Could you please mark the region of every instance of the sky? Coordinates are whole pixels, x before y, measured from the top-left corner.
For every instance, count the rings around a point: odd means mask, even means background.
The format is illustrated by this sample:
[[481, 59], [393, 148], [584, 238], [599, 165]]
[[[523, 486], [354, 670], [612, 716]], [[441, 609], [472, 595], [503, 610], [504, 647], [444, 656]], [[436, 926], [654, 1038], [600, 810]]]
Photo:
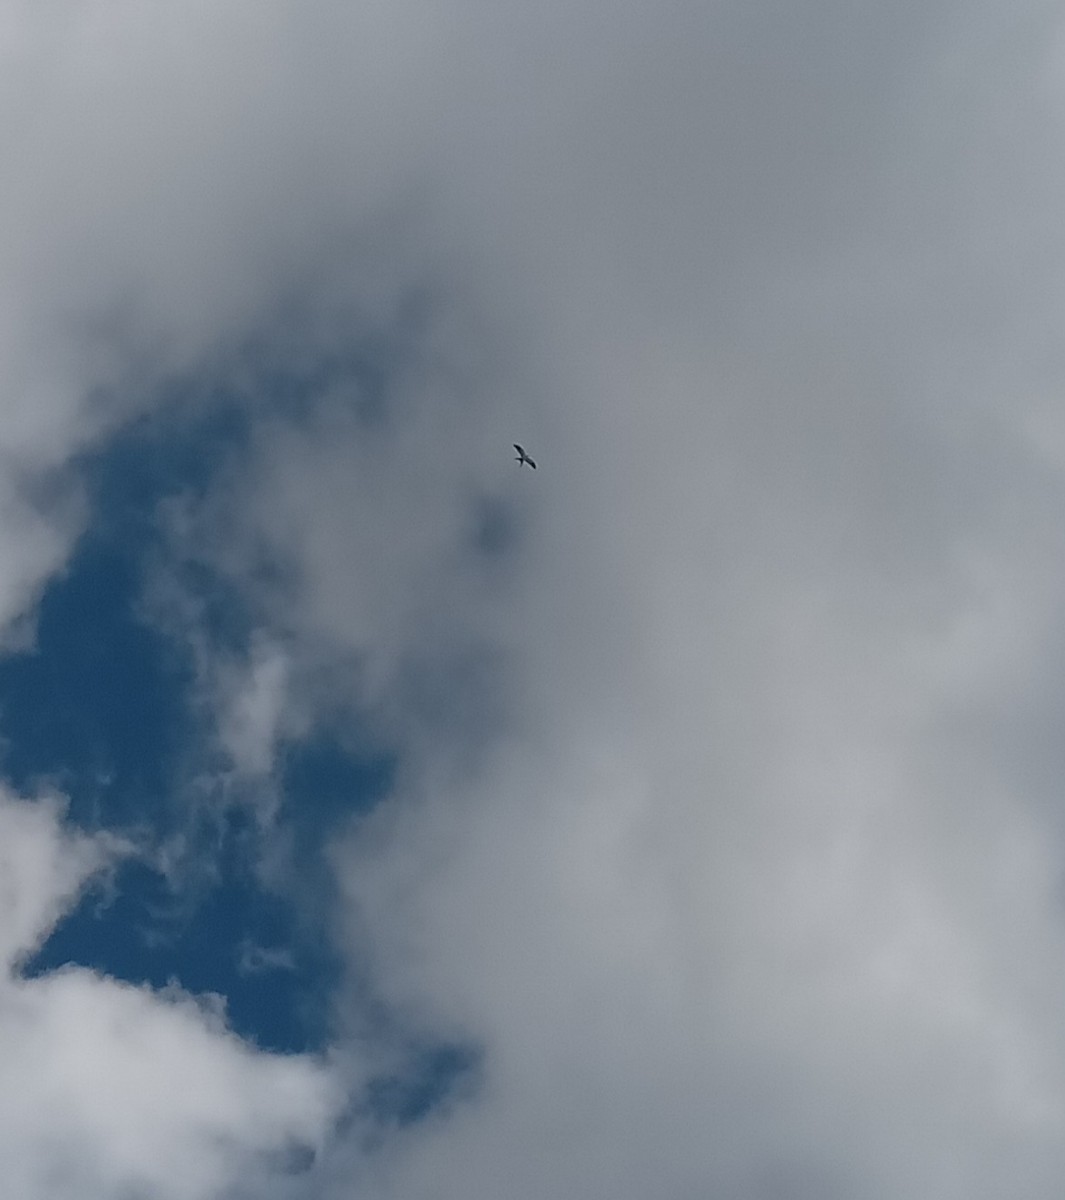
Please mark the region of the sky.
[[1065, 1182], [1065, 350], [1065, 20], [1039, 0], [857, 1], [366, 0], [0, 1], [0, 1111], [1, 1196], [29, 1200], [646, 1200], [1058, 1200]]

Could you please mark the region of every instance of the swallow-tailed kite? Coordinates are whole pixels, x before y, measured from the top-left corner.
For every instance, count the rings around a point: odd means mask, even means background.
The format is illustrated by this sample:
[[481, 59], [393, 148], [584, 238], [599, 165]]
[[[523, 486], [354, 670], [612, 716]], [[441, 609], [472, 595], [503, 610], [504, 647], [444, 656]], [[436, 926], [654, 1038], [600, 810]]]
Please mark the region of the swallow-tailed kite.
[[517, 444], [513, 444], [518, 453], [516, 459], [519, 463], [519, 466], [527, 463], [532, 469], [536, 470], [536, 465], [535, 461], [531, 459], [521, 445]]

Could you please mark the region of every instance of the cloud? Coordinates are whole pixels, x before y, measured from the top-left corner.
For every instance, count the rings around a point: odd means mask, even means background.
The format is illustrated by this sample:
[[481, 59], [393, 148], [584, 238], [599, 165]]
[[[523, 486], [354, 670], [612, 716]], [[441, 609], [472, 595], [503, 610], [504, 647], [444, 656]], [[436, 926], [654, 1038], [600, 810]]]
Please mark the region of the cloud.
[[[541, 188], [589, 185], [535, 217], [536, 201], [499, 204], [509, 246], [538, 302], [533, 334], [557, 350], [538, 413], [543, 473], [519, 500], [528, 528], [499, 591], [490, 590], [460, 556], [467, 435], [499, 419], [492, 401], [415, 418], [384, 448], [334, 424], [279, 437], [246, 510], [301, 563], [305, 587], [289, 619], [367, 655], [401, 698], [411, 658], [428, 672], [436, 654], [476, 636], [513, 669], [504, 686], [508, 734], [472, 773], [450, 772], [455, 733], [443, 721], [431, 732], [397, 699], [424, 759], [407, 792], [358, 828], [336, 861], [351, 899], [353, 955], [368, 955], [375, 984], [411, 1020], [485, 1045], [485, 1091], [384, 1151], [380, 1195], [793, 1195], [1051, 1195], [1060, 1176], [1061, 1075], [1057, 821], [1003, 753], [978, 744], [989, 726], [1010, 743], [1027, 689], [1057, 661], [1060, 478], [1037, 465], [1015, 399], [1040, 377], [1049, 348], [1041, 325], [1014, 321], [1044, 294], [998, 253], [1004, 230], [1023, 248], [1057, 240], [1048, 211], [996, 176], [969, 195], [980, 154], [998, 162], [1006, 137], [1026, 137], [1020, 162], [1058, 196], [1061, 178], [1036, 166], [1056, 127], [1030, 89], [1039, 49], [1009, 60], [973, 52], [944, 11], [902, 58], [902, 87], [879, 62], [873, 90], [830, 75], [828, 95], [857, 104], [872, 144], [810, 127], [829, 110], [814, 83], [825, 60], [791, 51], [784, 31], [725, 27], [724, 46], [752, 50], [765, 95], [738, 79], [720, 87], [740, 115], [757, 100], [814, 143], [810, 158], [778, 141], [775, 120], [728, 123], [720, 170], [757, 161], [756, 185], [718, 184], [735, 203], [676, 228], [669, 184], [691, 197], [670, 165], [658, 209], [627, 186], [652, 150], [617, 120], [611, 130], [636, 164], [612, 192], [572, 107], [540, 137], [588, 166], [582, 175], [542, 178]], [[949, 108], [960, 96], [984, 113], [1006, 103], [1008, 135], [992, 129], [940, 179], [932, 165], [958, 131]], [[681, 104], [662, 105], [693, 137], [708, 108], [703, 94], [688, 120]], [[866, 53], [877, 60], [877, 29], [861, 27]], [[956, 207], [965, 214], [965, 236], [947, 231]], [[1059, 710], [1048, 677], [1039, 706]]]
[[0, 1106], [3, 1112], [1, 1140], [10, 1188], [27, 1198], [73, 1196], [107, 1197], [139, 1189], [161, 1197], [208, 1197], [255, 1178], [265, 1161], [276, 1174], [277, 1156], [322, 1145], [338, 1098], [336, 1083], [324, 1065], [308, 1057], [263, 1055], [230, 1034], [217, 1008], [176, 988], [164, 993], [130, 986], [74, 967], [29, 980], [12, 974], [13, 964], [41, 938], [92, 871], [101, 869], [116, 854], [105, 838], [76, 837], [63, 831], [57, 806], [5, 797], [0, 802], [3, 855], [4, 978], [0, 985]]
[[275, 648], [262, 646], [253, 651], [252, 663], [247, 679], [230, 680], [226, 689], [232, 696], [220, 730], [223, 743], [236, 769], [251, 774], [267, 773], [271, 767], [286, 686], [285, 682], [286, 664], [283, 654]]
[[285, 949], [274, 949], [254, 945], [249, 941], [242, 945], [238, 971], [243, 974], [253, 975], [278, 971], [293, 971], [296, 965], [291, 952]]
[[[255, 418], [247, 456], [173, 521], [168, 552], [205, 562], [242, 590], [262, 634], [244, 666], [219, 652], [203, 678], [216, 681], [219, 735], [238, 767], [268, 771], [280, 730], [349, 712], [400, 757], [395, 793], [333, 846], [351, 990], [337, 1000], [357, 1029], [368, 992], [405, 1034], [478, 1046], [480, 1083], [409, 1126], [340, 1138], [310, 1174], [312, 1194], [388, 1196], [643, 1196], [1052, 1197], [1060, 1187], [1065, 1078], [1060, 1032], [1061, 499], [1061, 71], [1057, 17], [1041, 6], [930, 4], [867, 13], [841, 3], [537, 8], [457, 1], [427, 8], [223, 3], [162, 17], [119, 3], [85, 13], [8, 3], [9, 88], [31, 98], [36, 125], [6, 131], [24, 165], [0, 222], [8, 325], [4, 385], [17, 400], [0, 445], [44, 474], [185, 373], [236, 393]], [[37, 1005], [24, 1044], [64, 1046], [82, 1030], [113, 1051], [116, 1113], [152, 1087], [142, 1061], [192, 1078], [147, 1121], [83, 1115], [81, 1067], [69, 1087], [103, 1189], [158, 1162], [152, 1184], [184, 1196], [220, 1193], [246, 1154], [322, 1132], [325, 1078], [306, 1061], [265, 1059], [227, 1039], [198, 1008], [75, 973], [11, 987]], [[77, 526], [40, 508], [20, 476], [7, 609], [23, 610]], [[43, 864], [13, 891], [21, 947], [79, 880], [50, 816], [24, 817]], [[15, 1128], [39, 1148], [57, 1127], [43, 1098]], [[201, 1152], [199, 1114], [241, 1149]], [[270, 407], [270, 388], [301, 379], [302, 404]], [[529, 446], [541, 469], [517, 474], [508, 454], [513, 439]], [[486, 553], [484, 515], [494, 512], [509, 535]], [[45, 1155], [25, 1154], [27, 1195]]]
[[4, 797], [0, 818], [3, 822], [3, 876], [6, 882], [3, 957], [9, 968], [23, 954], [33, 948], [91, 873], [104, 867], [117, 850], [101, 840], [94, 842], [65, 835], [59, 825], [57, 804], [46, 800], [34, 805]]

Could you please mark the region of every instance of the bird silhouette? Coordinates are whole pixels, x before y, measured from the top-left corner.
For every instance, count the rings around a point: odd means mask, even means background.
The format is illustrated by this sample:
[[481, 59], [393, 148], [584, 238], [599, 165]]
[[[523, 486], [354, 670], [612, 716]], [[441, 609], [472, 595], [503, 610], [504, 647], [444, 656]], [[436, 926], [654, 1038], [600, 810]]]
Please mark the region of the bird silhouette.
[[519, 463], [519, 466], [527, 463], [532, 469], [536, 470], [536, 464], [534, 460], [530, 458], [522, 446], [515, 443], [514, 448], [519, 452], [516, 459]]

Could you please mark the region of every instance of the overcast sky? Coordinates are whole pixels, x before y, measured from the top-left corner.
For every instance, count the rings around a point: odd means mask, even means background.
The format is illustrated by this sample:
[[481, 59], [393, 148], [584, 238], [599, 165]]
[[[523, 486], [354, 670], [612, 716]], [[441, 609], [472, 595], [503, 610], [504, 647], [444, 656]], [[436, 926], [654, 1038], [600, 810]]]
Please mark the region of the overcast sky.
[[[1065, 22], [1039, 0], [808, 1], [192, 0], [0, 0], [0, 1151], [4, 1194], [24, 1200], [648, 1200], [1058, 1200], [1065, 1185], [1065, 154]], [[535, 473], [513, 461], [516, 440], [538, 461]]]

